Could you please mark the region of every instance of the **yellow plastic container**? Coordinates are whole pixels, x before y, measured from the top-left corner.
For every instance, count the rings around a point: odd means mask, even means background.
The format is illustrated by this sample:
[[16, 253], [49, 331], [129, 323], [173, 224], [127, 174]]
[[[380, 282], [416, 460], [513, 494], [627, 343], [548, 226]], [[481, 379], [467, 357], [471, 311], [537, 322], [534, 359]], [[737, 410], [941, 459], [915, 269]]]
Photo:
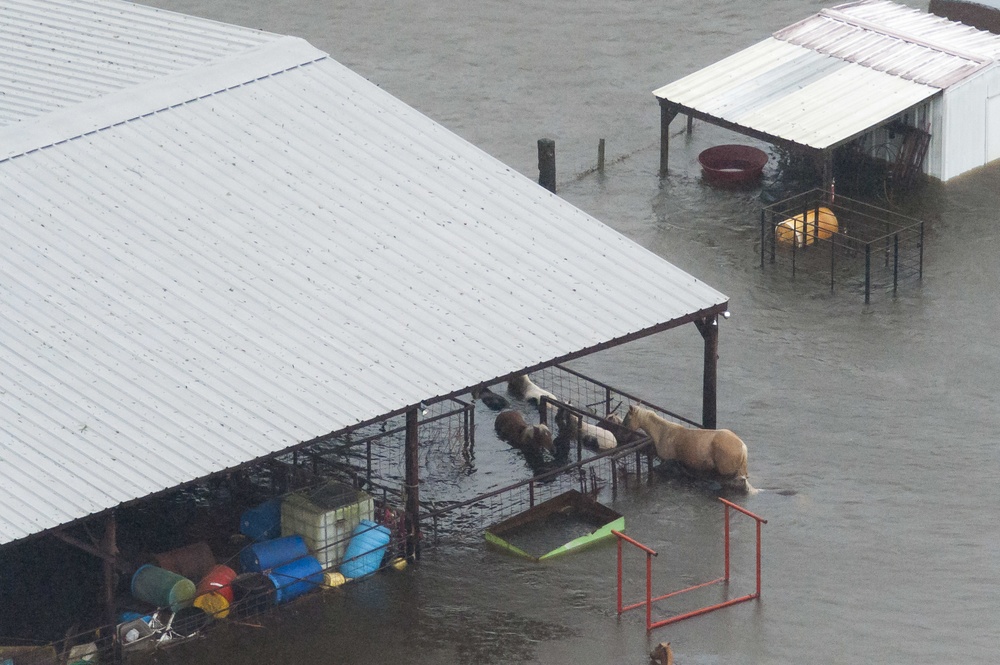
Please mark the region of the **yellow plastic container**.
[[211, 619], [223, 619], [228, 617], [230, 604], [227, 598], [220, 592], [212, 591], [197, 596], [193, 602], [193, 606], [203, 610]]
[[328, 572], [324, 574], [324, 585], [329, 588], [334, 588], [342, 585], [346, 582], [346, 578], [339, 572]]

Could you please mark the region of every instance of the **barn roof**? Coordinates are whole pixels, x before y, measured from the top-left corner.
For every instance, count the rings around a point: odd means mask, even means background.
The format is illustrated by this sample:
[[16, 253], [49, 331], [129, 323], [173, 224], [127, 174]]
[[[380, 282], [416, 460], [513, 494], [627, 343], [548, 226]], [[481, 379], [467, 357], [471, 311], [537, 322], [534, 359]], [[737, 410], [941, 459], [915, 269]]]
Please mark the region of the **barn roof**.
[[827, 9], [775, 33], [772, 37], [654, 91], [661, 102], [778, 143], [787, 142], [821, 150], [836, 147], [990, 66], [1000, 57], [1000, 36], [884, 0], [862, 0]]
[[0, 0], [0, 206], [5, 232], [0, 252], [0, 544], [11, 543], [120, 505], [482, 383], [665, 329], [727, 308], [727, 297], [587, 215], [301, 41], [111, 0]]

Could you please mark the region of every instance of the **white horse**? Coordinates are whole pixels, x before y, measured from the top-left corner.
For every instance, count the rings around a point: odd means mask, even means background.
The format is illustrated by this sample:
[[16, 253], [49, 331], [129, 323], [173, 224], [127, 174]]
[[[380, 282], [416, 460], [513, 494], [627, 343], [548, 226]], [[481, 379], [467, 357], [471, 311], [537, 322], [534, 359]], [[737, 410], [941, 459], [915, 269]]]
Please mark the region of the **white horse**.
[[747, 462], [748, 457], [746, 445], [738, 436], [728, 429], [694, 429], [669, 421], [649, 409], [631, 404], [622, 425], [631, 431], [642, 430], [652, 439], [658, 457], [662, 460], [676, 460], [693, 473], [716, 477], [726, 483], [748, 492], [754, 491], [748, 481]]
[[516, 398], [523, 400], [535, 405], [539, 404], [541, 397], [546, 397], [551, 400], [557, 400], [556, 396], [552, 393], [539, 387], [531, 380], [527, 374], [521, 374], [515, 376], [508, 381], [508, 392]]
[[618, 447], [617, 438], [610, 430], [585, 422], [580, 415], [569, 413], [565, 408], [559, 408], [556, 414], [556, 423], [559, 427], [559, 437], [565, 436], [572, 440], [579, 439], [584, 446], [601, 450], [609, 450]]

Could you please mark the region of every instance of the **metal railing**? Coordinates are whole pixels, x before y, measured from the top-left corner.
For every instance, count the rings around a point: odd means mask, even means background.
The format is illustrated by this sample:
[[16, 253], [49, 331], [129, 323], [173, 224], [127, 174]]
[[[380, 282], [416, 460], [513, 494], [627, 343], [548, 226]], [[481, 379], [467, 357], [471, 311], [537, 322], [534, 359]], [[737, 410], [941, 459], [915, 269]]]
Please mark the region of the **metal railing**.
[[[767, 520], [723, 498], [718, 499], [725, 505], [725, 523], [724, 538], [725, 560], [724, 576], [652, 598], [652, 558], [659, 555], [656, 551], [617, 531], [611, 531], [617, 538], [617, 612], [619, 616], [626, 611], [640, 607], [646, 607], [646, 621], [647, 631], [686, 619], [704, 614], [740, 603], [759, 598], [761, 594], [761, 527]], [[753, 593], [679, 614], [654, 622], [652, 618], [652, 604], [694, 590], [730, 581], [730, 508], [751, 517], [756, 521], [756, 587]], [[646, 559], [645, 599], [628, 605], [623, 605], [623, 543], [629, 543], [645, 553]]]

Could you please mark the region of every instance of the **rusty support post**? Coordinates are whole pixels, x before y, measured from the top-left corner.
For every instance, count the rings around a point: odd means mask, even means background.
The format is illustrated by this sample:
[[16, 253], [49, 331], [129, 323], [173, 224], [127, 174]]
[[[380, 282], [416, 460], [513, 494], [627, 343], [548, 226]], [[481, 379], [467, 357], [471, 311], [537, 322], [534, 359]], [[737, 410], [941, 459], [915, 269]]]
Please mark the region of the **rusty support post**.
[[419, 560], [420, 556], [419, 490], [418, 406], [406, 411], [405, 456], [405, 481], [406, 493], [405, 502], [406, 520], [408, 524], [407, 553], [408, 558]]

